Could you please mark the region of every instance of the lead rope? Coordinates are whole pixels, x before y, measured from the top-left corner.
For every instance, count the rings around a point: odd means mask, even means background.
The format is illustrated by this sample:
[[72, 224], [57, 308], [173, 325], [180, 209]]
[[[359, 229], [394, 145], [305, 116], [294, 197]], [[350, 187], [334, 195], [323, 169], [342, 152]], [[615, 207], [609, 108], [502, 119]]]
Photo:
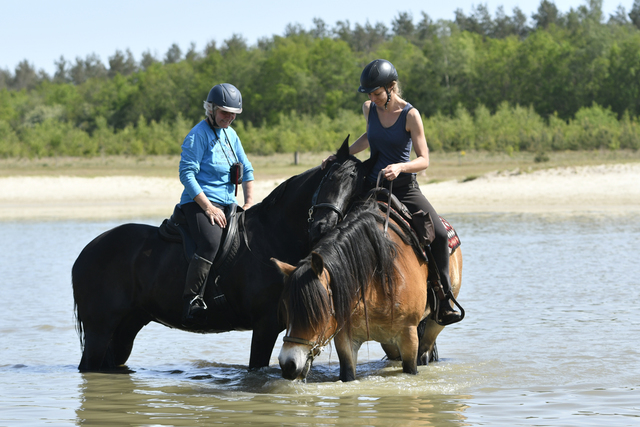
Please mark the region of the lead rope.
[[[385, 234], [387, 234], [388, 227], [391, 207], [392, 194], [393, 180], [390, 181], [389, 193], [389, 197], [387, 206], [387, 210], [385, 218], [384, 229]], [[376, 183], [376, 188], [380, 188], [379, 183], [380, 185], [381, 178], [383, 171], [384, 170], [379, 171]]]

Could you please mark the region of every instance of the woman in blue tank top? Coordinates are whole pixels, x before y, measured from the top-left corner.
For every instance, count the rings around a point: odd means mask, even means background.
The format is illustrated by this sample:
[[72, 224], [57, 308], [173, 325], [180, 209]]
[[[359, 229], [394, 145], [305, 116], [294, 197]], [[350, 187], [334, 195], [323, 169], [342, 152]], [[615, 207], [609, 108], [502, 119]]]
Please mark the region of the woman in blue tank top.
[[[441, 280], [440, 286], [434, 282], [434, 288], [440, 302], [438, 313], [438, 322], [447, 325], [462, 320], [462, 315], [453, 308], [450, 302], [452, 296], [449, 273], [449, 253], [447, 232], [436, 211], [421, 192], [416, 179], [416, 173], [423, 171], [429, 166], [429, 152], [420, 113], [402, 98], [398, 85], [398, 76], [395, 68], [389, 61], [378, 59], [368, 64], [361, 73], [359, 92], [368, 94], [369, 98], [363, 105], [363, 113], [367, 123], [367, 130], [349, 148], [350, 155], [371, 148], [371, 157], [378, 156], [376, 163], [367, 180], [371, 188], [375, 186], [378, 175], [382, 170], [383, 186], [392, 188], [393, 193], [414, 214], [420, 211], [430, 214], [435, 229], [435, 237], [430, 246]], [[417, 157], [411, 161], [410, 156], [412, 145]], [[331, 156], [323, 162], [323, 169], [327, 161], [333, 160]], [[388, 185], [394, 180], [393, 186]]]

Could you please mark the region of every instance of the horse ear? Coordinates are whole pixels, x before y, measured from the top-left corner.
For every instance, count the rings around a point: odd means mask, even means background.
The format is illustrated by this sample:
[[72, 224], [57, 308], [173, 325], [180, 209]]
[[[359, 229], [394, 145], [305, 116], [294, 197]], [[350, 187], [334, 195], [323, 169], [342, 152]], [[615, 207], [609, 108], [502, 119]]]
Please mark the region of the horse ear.
[[295, 269], [295, 267], [285, 262], [280, 261], [275, 258], [271, 258], [271, 260], [279, 269], [283, 274], [287, 277], [291, 275]]
[[344, 160], [348, 158], [349, 156], [349, 142], [350, 134], [348, 134], [346, 138], [336, 154], [337, 159], [340, 160]]
[[324, 270], [324, 262], [322, 256], [315, 252], [311, 252], [311, 267], [316, 276], [320, 277], [322, 274]]

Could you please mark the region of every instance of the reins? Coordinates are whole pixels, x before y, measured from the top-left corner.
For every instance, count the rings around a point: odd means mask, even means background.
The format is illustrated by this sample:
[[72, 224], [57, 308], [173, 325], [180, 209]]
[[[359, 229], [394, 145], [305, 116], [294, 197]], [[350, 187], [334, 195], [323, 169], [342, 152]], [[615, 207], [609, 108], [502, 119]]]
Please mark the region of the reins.
[[[391, 209], [387, 209], [387, 211], [385, 217], [384, 228], [384, 232], [387, 233], [388, 227], [389, 222], [390, 212]], [[391, 206], [392, 196], [393, 180], [390, 181], [388, 206], [390, 207]], [[379, 186], [383, 172], [383, 169], [379, 171], [376, 183], [376, 190], [381, 187]]]

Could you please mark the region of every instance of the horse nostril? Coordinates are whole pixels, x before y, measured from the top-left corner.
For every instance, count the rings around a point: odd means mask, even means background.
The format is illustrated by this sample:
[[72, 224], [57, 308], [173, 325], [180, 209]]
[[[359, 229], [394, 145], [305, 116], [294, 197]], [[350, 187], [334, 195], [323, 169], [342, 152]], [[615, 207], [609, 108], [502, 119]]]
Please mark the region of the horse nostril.
[[282, 375], [285, 379], [292, 380], [296, 379], [299, 375], [299, 371], [296, 364], [293, 360], [288, 360], [285, 364], [281, 364]]

